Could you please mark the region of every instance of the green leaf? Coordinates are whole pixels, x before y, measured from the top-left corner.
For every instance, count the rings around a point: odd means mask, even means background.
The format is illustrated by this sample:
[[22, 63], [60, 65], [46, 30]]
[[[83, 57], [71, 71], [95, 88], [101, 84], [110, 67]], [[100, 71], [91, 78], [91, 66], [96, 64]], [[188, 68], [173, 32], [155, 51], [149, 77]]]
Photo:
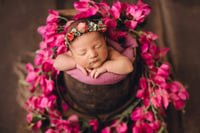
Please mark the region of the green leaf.
[[34, 114], [32, 118], [32, 121], [30, 122], [35, 123], [41, 120], [42, 120], [46, 119], [44, 117], [43, 118], [41, 114]]

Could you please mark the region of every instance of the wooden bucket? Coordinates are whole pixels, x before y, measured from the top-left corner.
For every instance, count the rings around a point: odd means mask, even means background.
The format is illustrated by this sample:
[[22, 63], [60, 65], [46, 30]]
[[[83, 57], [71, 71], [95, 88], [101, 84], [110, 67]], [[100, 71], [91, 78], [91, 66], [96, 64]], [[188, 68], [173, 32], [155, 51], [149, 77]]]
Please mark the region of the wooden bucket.
[[64, 72], [62, 77], [64, 80], [65, 88], [64, 86], [66, 94], [65, 92], [61, 94], [64, 100], [65, 101], [71, 106], [80, 112], [91, 115], [95, 115], [102, 114], [110, 113], [116, 110], [122, 110], [127, 102], [130, 102], [130, 99], [135, 99], [136, 91], [137, 90], [133, 87], [138, 83], [138, 80], [140, 76], [140, 66], [138, 70], [138, 58], [136, 58], [136, 60], [134, 64], [134, 70], [135, 71], [130, 74], [124, 79], [117, 83], [108, 85], [92, 85], [81, 82], [75, 79], [66, 73]]

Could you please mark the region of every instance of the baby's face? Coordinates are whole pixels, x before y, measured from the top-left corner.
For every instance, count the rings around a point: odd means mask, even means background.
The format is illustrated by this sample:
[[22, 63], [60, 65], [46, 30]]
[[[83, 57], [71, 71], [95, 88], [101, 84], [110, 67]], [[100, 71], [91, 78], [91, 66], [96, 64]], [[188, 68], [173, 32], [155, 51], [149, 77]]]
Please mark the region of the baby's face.
[[75, 60], [77, 64], [79, 64], [85, 68], [93, 69], [96, 68], [100, 67], [104, 62], [107, 58], [108, 54], [108, 50], [105, 39], [99, 32], [89, 32], [82, 35], [76, 39], [70, 44], [70, 48], [72, 52], [72, 55]]

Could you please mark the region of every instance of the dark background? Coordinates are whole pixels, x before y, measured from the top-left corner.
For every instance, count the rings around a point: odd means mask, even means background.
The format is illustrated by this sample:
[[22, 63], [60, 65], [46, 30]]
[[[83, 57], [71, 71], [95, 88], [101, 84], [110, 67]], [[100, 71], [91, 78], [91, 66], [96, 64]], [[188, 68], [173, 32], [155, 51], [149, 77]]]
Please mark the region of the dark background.
[[[24, 53], [33, 52], [38, 49], [39, 43], [41, 41], [41, 37], [37, 32], [37, 27], [45, 24], [45, 20], [48, 14], [48, 9], [54, 9], [73, 8], [73, 0], [0, 0], [0, 58], [1, 62], [0, 69], [0, 86], [1, 84], [0, 93], [0, 133], [22, 133], [28, 132], [25, 125], [26, 124], [25, 117], [26, 113], [22, 107], [23, 106], [18, 99], [19, 88], [18, 87], [18, 77], [15, 73], [13, 67], [15, 67], [17, 60], [24, 57]], [[146, 0], [145, 2], [152, 6], [152, 11], [148, 19], [147, 29], [159, 35], [158, 43], [162, 46], [166, 46], [170, 48], [169, 58], [174, 67], [176, 74], [176, 78], [189, 87], [190, 98], [186, 105], [186, 113], [183, 117], [184, 133], [200, 133], [200, 129], [199, 125], [200, 119], [200, 102], [199, 98], [200, 91], [199, 87], [200, 73], [200, 63], [199, 59], [200, 55], [200, 46], [199, 42], [200, 36], [200, 0], [195, 0]], [[135, 3], [136, 0], [121, 0], [121, 2]], [[176, 125], [178, 123], [172, 123], [172, 125]], [[172, 131], [177, 133], [178, 131], [172, 130]], [[112, 4], [111, 0], [108, 2]]]

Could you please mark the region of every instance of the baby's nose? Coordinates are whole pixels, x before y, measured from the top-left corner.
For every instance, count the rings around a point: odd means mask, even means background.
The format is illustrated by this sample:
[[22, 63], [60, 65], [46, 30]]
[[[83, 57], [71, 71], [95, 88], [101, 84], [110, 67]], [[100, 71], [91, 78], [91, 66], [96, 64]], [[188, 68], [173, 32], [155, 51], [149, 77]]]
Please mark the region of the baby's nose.
[[94, 58], [98, 56], [98, 55], [97, 51], [93, 50], [90, 50], [89, 58], [90, 56], [90, 58]]

